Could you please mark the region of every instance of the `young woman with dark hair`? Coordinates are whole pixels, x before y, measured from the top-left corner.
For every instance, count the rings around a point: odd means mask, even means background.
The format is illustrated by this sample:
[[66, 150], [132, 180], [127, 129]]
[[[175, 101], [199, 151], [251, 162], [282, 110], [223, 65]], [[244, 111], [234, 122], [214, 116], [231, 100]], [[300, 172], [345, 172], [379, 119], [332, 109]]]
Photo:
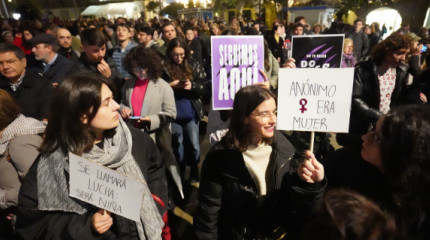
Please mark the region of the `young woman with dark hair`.
[[395, 216], [398, 229], [410, 239], [430, 239], [430, 195], [428, 190], [430, 186], [430, 108], [425, 105], [405, 105], [394, 108], [387, 114], [381, 117], [368, 131], [362, 138], [363, 143], [360, 151], [348, 149], [339, 150], [334, 153], [331, 159], [324, 163], [329, 183], [329, 188], [336, 187], [350, 188], [375, 201], [381, 208], [390, 212]]
[[190, 49], [183, 39], [179, 38], [174, 38], [169, 43], [167, 47], [162, 78], [168, 82], [174, 91], [177, 114], [176, 120], [172, 123], [173, 147], [177, 159], [183, 168], [187, 165], [191, 167], [191, 180], [199, 180], [198, 168], [197, 165], [200, 159], [199, 130], [199, 124], [200, 120], [203, 116], [203, 110], [201, 97], [204, 92], [203, 82], [206, 76], [204, 69], [201, 63], [191, 58]]
[[[121, 113], [123, 119], [130, 122], [140, 129], [148, 133], [155, 142], [162, 157], [169, 169], [172, 165], [177, 166], [177, 164], [172, 150], [171, 141], [172, 137], [171, 128], [171, 123], [176, 117], [176, 108], [174, 94], [172, 89], [167, 82], [160, 78], [162, 69], [161, 59], [156, 51], [146, 48], [145, 46], [139, 45], [128, 52], [124, 59], [124, 66], [129, 72], [134, 77], [126, 82], [122, 88]], [[133, 115], [134, 118], [139, 117], [136, 119], [131, 119]]]
[[296, 170], [292, 168], [291, 160], [296, 150], [283, 134], [275, 130], [276, 118], [276, 103], [274, 94], [268, 89], [255, 85], [242, 88], [236, 94], [228, 133], [224, 138], [213, 146], [207, 155], [202, 168], [202, 177], [199, 190], [199, 204], [194, 219], [194, 225], [198, 239], [281, 239], [282, 236], [294, 239], [300, 231], [304, 223], [311, 218], [317, 199], [322, 196], [326, 184], [323, 167], [315, 158], [313, 154], [307, 151], [307, 158]]
[[391, 199], [394, 206], [393, 210], [397, 218], [398, 225], [404, 227], [410, 239], [430, 239], [430, 195], [428, 190], [430, 186], [430, 111], [429, 106], [415, 105], [402, 106], [392, 110], [378, 121], [374, 130], [363, 136], [363, 146], [362, 155], [363, 159], [378, 167], [385, 175], [389, 188], [392, 192]]
[[[55, 93], [52, 103], [52, 109], [46, 130], [45, 138], [40, 149], [41, 153], [25, 179], [21, 188], [17, 213], [16, 236], [21, 239], [112, 239], [120, 237], [127, 239], [161, 239], [161, 235], [163, 224], [160, 214], [164, 210], [161, 206], [159, 211], [150, 193], [166, 200], [167, 190], [164, 166], [160, 159], [154, 143], [146, 134], [138, 130], [127, 126], [122, 120], [118, 112], [119, 106], [115, 101], [109, 83], [104, 77], [91, 74], [83, 74], [70, 77], [64, 80]], [[114, 214], [110, 213], [76, 199], [69, 197], [69, 175], [68, 152], [75, 154], [145, 183], [144, 194], [139, 222], [134, 222]]]

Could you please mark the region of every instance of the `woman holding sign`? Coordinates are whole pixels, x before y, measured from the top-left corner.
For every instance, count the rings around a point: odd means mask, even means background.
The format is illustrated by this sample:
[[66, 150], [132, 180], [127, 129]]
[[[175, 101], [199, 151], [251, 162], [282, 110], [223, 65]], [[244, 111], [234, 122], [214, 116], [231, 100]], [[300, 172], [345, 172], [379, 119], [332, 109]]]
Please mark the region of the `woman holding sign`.
[[[151, 194], [150, 188], [153, 194], [160, 196], [167, 192], [163, 165], [156, 150], [155, 145], [148, 136], [136, 129], [128, 127], [122, 120], [118, 112], [119, 106], [115, 101], [109, 83], [104, 78], [94, 75], [77, 75], [64, 80], [57, 90], [53, 100], [52, 110], [46, 130], [45, 138], [40, 149], [40, 155], [29, 171], [21, 187], [17, 215], [16, 234], [19, 239], [115, 239], [119, 238], [130, 239], [161, 239], [162, 228], [164, 224]], [[104, 210], [69, 196], [69, 181], [70, 177], [69, 152], [116, 171], [128, 177], [142, 182], [144, 186], [140, 215], [140, 221], [135, 222]], [[105, 188], [100, 187], [98, 192], [105, 192], [110, 181], [106, 181]], [[91, 193], [90, 186], [82, 186], [82, 190], [88, 191], [90, 199]]]
[[226, 136], [219, 142], [211, 148], [204, 162], [202, 170], [202, 177], [199, 190], [199, 205], [194, 220], [194, 224], [198, 239], [280, 239], [283, 235], [288, 238], [296, 236], [305, 222], [310, 217], [317, 199], [323, 194], [326, 183], [324, 179], [324, 170], [322, 166], [308, 150], [307, 159], [295, 172], [292, 168], [290, 161], [295, 152], [294, 148], [283, 134], [275, 130], [276, 120], [276, 104], [275, 97], [271, 91], [260, 86], [248, 86], [239, 90], [235, 97], [229, 130]]

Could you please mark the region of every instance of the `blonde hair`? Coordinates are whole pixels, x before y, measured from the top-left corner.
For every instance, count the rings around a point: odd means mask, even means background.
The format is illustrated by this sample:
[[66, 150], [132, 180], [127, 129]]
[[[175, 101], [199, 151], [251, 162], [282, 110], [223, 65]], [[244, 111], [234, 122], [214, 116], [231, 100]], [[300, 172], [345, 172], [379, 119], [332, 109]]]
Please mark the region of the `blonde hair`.
[[353, 47], [353, 40], [349, 38], [346, 38], [345, 37], [344, 42], [343, 50], [345, 50], [346, 46], [350, 43], [351, 43]]

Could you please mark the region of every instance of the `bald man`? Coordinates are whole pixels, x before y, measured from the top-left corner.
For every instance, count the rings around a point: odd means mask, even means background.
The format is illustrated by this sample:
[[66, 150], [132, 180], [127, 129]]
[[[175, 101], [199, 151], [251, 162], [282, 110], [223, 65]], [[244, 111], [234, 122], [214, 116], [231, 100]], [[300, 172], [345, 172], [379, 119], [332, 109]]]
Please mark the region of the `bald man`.
[[72, 36], [69, 30], [68, 30], [64, 28], [60, 28], [57, 30], [57, 34], [56, 34], [59, 47], [58, 54], [60, 54], [75, 63], [77, 62], [80, 54], [73, 50], [72, 45]]

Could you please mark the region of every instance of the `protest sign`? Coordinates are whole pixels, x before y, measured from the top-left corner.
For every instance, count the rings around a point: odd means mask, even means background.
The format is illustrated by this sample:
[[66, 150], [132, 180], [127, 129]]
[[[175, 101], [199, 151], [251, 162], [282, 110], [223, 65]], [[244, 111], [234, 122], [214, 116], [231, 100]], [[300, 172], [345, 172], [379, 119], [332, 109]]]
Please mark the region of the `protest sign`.
[[332, 35], [308, 35], [292, 36], [292, 56], [296, 61], [296, 68], [339, 68], [341, 64], [343, 49], [344, 34], [334, 34]]
[[284, 130], [304, 131], [327, 132], [348, 132], [354, 69], [352, 68], [334, 68], [312, 69], [286, 69], [284, 68], [279, 70], [278, 97], [278, 110], [277, 129]]
[[232, 109], [234, 97], [237, 91], [241, 88], [259, 82], [265, 81], [259, 70], [264, 71], [264, 44], [262, 36], [215, 36], [211, 38], [212, 64], [212, 88], [213, 110]]
[[140, 213], [143, 197], [143, 183], [139, 182], [136, 180], [125, 176], [115, 171], [88, 160], [73, 154], [69, 152], [70, 172], [70, 190], [69, 195], [73, 197], [101, 208], [134, 221], [140, 221]]

